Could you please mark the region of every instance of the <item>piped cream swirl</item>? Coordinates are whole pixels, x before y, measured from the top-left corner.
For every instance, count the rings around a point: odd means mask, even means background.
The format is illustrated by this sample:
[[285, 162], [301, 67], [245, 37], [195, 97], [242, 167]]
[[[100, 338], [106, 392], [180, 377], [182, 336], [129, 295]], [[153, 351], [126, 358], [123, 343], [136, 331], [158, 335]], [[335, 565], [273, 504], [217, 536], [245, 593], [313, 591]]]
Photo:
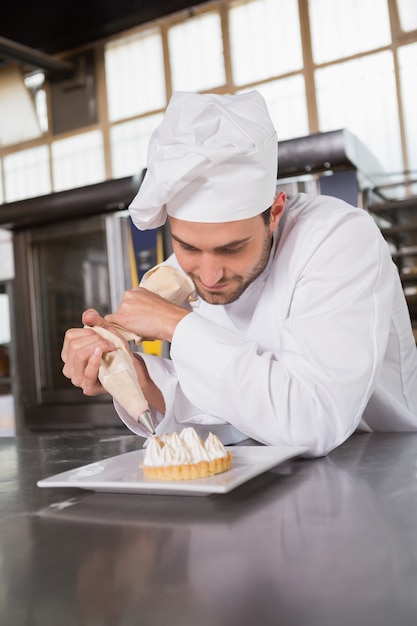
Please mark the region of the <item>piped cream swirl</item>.
[[175, 465], [195, 464], [201, 461], [211, 461], [215, 459], [224, 457], [228, 454], [218, 437], [210, 433], [205, 442], [200, 438], [194, 428], [189, 427], [178, 433], [166, 434], [161, 437], [154, 436], [150, 440], [146, 449], [143, 465], [150, 467], [165, 467]]

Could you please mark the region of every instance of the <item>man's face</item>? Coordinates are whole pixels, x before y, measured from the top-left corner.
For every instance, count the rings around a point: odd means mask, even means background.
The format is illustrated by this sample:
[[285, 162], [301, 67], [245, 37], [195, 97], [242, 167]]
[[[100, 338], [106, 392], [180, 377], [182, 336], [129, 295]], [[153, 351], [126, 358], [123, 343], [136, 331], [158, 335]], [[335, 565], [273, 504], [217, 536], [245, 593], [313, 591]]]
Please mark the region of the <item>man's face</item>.
[[271, 210], [271, 224], [266, 224], [261, 216], [233, 222], [221, 223], [208, 223], [188, 222], [171, 217], [169, 219], [174, 251], [181, 267], [192, 279], [200, 297], [208, 303], [224, 305], [233, 302], [238, 299], [249, 285], [262, 273], [268, 261], [271, 248], [272, 234], [279, 220]]

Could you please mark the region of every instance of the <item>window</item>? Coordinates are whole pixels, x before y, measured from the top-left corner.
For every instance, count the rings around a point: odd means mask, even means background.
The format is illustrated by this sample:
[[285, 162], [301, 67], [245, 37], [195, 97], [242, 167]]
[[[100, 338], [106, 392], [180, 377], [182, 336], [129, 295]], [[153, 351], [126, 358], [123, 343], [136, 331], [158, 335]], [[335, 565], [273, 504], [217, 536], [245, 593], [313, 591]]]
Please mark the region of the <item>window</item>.
[[54, 187], [54, 191], [61, 191], [67, 189], [71, 189], [99, 182], [105, 180], [103, 143], [101, 131], [98, 130], [76, 135], [53, 142], [52, 147], [52, 156]]
[[316, 84], [320, 131], [326, 131], [346, 128], [356, 135], [379, 160], [387, 172], [397, 172], [403, 168], [401, 149], [398, 114], [392, 53], [387, 51], [316, 70]]
[[131, 175], [139, 174], [146, 167], [147, 161], [147, 155], [149, 139], [152, 132], [162, 120], [163, 114], [156, 114], [116, 125], [111, 128], [111, 137], [112, 173], [114, 178], [118, 178]]
[[225, 81], [224, 55], [222, 41], [221, 23], [219, 14], [213, 12], [197, 16], [175, 25], [169, 29], [168, 38], [170, 53], [172, 80], [173, 91], [201, 91], [215, 88], [224, 85]]
[[105, 52], [105, 65], [109, 118], [111, 122], [142, 114], [148, 111], [160, 109], [166, 107], [165, 80], [162, 39], [160, 31], [156, 29], [150, 29], [140, 34], [119, 39], [114, 42], [107, 44]]
[[43, 145], [38, 147], [28, 149], [5, 156], [3, 160], [5, 183], [5, 189], [4, 193], [6, 202], [11, 202], [23, 199], [47, 194], [52, 191], [51, 186], [49, 164], [49, 151], [47, 146]]
[[297, 75], [266, 83], [256, 86], [256, 90], [260, 92], [265, 99], [273, 122], [278, 135], [278, 140], [285, 140], [291, 138], [303, 136], [309, 134], [306, 96], [304, 79], [302, 75]]
[[413, 0], [397, 0], [399, 14], [400, 20], [400, 24], [403, 31], [411, 31], [417, 29], [417, 3]]
[[229, 12], [229, 23], [233, 80], [236, 85], [243, 85], [302, 69], [302, 53], [297, 0], [254, 0], [248, 3], [232, 3]]
[[332, 0], [309, 0], [309, 10], [314, 61], [318, 64], [388, 45], [391, 41], [389, 17], [387, 0], [354, 0], [339, 2]]

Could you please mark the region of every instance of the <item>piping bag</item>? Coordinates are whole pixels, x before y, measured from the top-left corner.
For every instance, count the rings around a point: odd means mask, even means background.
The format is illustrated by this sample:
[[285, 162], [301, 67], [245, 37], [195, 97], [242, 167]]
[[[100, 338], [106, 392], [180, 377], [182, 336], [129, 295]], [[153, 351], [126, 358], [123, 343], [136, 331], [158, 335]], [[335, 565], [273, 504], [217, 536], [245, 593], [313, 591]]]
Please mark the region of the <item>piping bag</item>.
[[[92, 327], [97, 334], [114, 343], [116, 347], [114, 351], [103, 354], [99, 370], [98, 377], [102, 385], [125, 410], [134, 421], [126, 424], [132, 431], [141, 434], [135, 426], [141, 426], [150, 434], [154, 434], [155, 430], [148, 403], [139, 384], [130, 353], [127, 349], [123, 340], [108, 329], [97, 326]], [[193, 283], [188, 276], [174, 267], [168, 265], [160, 264], [146, 272], [139, 285], [157, 294], [176, 305], [182, 305], [196, 301], [195, 288]], [[127, 341], [133, 341], [138, 347], [143, 339], [127, 329], [115, 324], [110, 324]]]

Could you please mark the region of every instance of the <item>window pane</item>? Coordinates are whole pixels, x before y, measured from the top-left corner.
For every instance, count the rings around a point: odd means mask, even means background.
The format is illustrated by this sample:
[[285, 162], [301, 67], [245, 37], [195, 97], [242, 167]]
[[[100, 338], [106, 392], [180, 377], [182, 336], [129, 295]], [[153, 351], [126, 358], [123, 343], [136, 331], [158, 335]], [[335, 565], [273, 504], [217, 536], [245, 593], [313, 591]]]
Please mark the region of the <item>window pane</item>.
[[165, 82], [162, 40], [159, 29], [152, 29], [144, 33], [110, 43], [106, 46], [105, 55], [105, 64], [109, 118], [111, 122], [165, 107], [166, 103]]
[[409, 31], [417, 29], [417, 5], [416, 0], [397, 0], [397, 4], [400, 18], [400, 25], [403, 31]]
[[187, 20], [170, 28], [168, 34], [171, 64], [172, 82], [173, 90], [202, 91], [223, 85], [225, 81], [225, 74], [220, 16], [216, 13], [207, 13]]
[[233, 80], [236, 85], [241, 85], [265, 79], [302, 68], [302, 54], [297, 0], [255, 0], [244, 4], [237, 3], [231, 5], [229, 12], [229, 23]]
[[392, 52], [385, 52], [318, 70], [315, 72], [320, 131], [325, 131], [346, 128], [358, 137], [376, 157], [388, 172], [397, 172], [403, 169], [401, 150], [399, 124]]
[[387, 0], [344, 0], [343, 2], [331, 0], [309, 0], [309, 8], [313, 53], [313, 57], [316, 63], [321, 63], [387, 45], [391, 42], [389, 15]]
[[113, 127], [110, 135], [112, 159], [112, 174], [114, 178], [119, 178], [140, 173], [146, 167], [147, 161], [147, 155], [149, 139], [151, 134], [158, 124], [162, 121], [163, 115], [158, 114], [136, 120], [123, 123]]
[[51, 192], [51, 186], [49, 164], [49, 152], [47, 146], [40, 146], [8, 155], [4, 157], [3, 161], [5, 181], [5, 188], [4, 193], [6, 202], [11, 202], [23, 199], [47, 194]]
[[96, 130], [56, 141], [52, 145], [52, 159], [53, 167], [54, 191], [61, 191], [67, 189], [71, 189], [99, 182], [105, 179], [104, 157], [102, 135], [101, 131]]
[[296, 137], [304, 136], [309, 133], [307, 108], [304, 78], [300, 75], [294, 76], [262, 84], [254, 87], [264, 97], [278, 136], [278, 141]]
[[414, 170], [414, 177], [417, 177], [417, 143], [415, 139], [417, 136], [417, 118], [416, 114], [417, 108], [417, 97], [415, 85], [415, 81], [417, 74], [417, 42], [413, 44], [399, 48], [398, 55], [400, 70], [401, 91], [407, 143], [407, 152], [409, 163], [408, 162], [409, 169]]

